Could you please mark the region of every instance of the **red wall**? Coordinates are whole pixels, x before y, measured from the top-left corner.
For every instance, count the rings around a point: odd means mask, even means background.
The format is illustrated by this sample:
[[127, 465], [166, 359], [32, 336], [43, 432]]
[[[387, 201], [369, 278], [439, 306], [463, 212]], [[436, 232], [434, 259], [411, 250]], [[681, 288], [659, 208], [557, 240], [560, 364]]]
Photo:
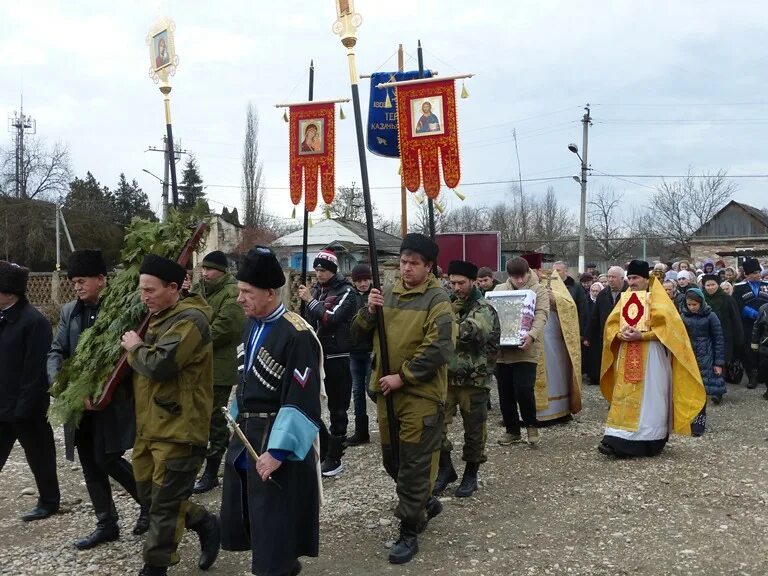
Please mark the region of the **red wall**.
[[495, 231], [486, 233], [457, 233], [437, 234], [435, 239], [439, 246], [438, 264], [446, 273], [450, 260], [466, 260], [474, 263], [479, 267], [487, 266], [494, 271], [498, 271], [500, 255], [500, 241], [499, 236]]

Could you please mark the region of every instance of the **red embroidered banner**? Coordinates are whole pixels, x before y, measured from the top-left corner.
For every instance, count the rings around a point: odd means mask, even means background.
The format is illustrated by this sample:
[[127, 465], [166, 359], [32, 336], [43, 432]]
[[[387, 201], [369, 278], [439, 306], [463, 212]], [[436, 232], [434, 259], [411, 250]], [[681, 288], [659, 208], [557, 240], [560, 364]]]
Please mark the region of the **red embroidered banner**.
[[454, 80], [449, 80], [418, 83], [396, 87], [399, 141], [404, 185], [412, 192], [417, 192], [422, 183], [427, 197], [434, 199], [439, 195], [441, 185], [440, 178], [440, 165], [442, 161], [443, 180], [448, 188], [455, 188], [460, 182], [460, 168]]
[[306, 211], [313, 212], [317, 205], [318, 180], [325, 203], [329, 203], [334, 199], [335, 182], [335, 103], [309, 103], [289, 106], [290, 152], [290, 196], [294, 205], [298, 205], [304, 195]]

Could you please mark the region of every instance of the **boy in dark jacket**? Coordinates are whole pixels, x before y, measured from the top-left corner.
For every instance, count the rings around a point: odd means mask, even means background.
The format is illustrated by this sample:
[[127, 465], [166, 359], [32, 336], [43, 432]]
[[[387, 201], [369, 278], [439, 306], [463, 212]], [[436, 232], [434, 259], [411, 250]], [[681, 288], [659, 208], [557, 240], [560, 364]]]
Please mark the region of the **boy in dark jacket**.
[[[366, 402], [367, 388], [370, 380], [372, 365], [371, 355], [373, 342], [371, 333], [363, 333], [354, 338], [350, 355], [350, 367], [352, 378], [352, 391], [355, 419], [355, 432], [347, 441], [348, 446], [353, 446], [370, 442], [369, 425]], [[351, 274], [353, 283], [356, 289], [357, 309], [367, 308], [368, 300], [372, 283], [372, 273], [369, 265], [360, 263], [354, 267]]]
[[323, 476], [335, 476], [344, 470], [341, 461], [346, 440], [348, 423], [347, 413], [351, 399], [352, 382], [349, 360], [352, 343], [350, 332], [350, 324], [357, 310], [357, 302], [354, 288], [338, 271], [338, 261], [335, 253], [329, 250], [320, 250], [313, 263], [318, 282], [311, 290], [306, 285], [299, 286], [298, 295], [300, 299], [307, 303], [305, 315], [307, 320], [315, 329], [322, 345], [324, 357], [325, 382], [330, 418], [330, 432], [327, 455], [321, 466]]
[[37, 506], [21, 518], [25, 521], [44, 519], [56, 513], [60, 503], [60, 494], [56, 468], [55, 446], [52, 428], [45, 417], [49, 403], [46, 357], [52, 338], [50, 322], [26, 300], [28, 269], [0, 260], [0, 472], [4, 466], [16, 440], [21, 444], [38, 489], [39, 496]]

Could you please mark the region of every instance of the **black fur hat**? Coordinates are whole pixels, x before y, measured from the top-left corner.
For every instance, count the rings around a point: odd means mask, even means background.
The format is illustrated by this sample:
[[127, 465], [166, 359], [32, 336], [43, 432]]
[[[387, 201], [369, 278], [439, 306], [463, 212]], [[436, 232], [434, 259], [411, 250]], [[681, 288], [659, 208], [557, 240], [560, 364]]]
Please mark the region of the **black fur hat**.
[[243, 260], [236, 277], [240, 281], [245, 282], [258, 288], [267, 289], [276, 289], [282, 287], [285, 283], [285, 277], [281, 267], [277, 258], [273, 251], [267, 247], [261, 246], [257, 246], [250, 250]]
[[422, 234], [416, 233], [409, 233], [404, 238], [400, 248], [401, 255], [406, 250], [418, 253], [428, 262], [432, 263], [436, 262], [439, 251], [438, 245], [428, 237]]
[[16, 264], [0, 260], [0, 292], [8, 294], [13, 294], [20, 297], [24, 297], [26, 293], [29, 270]]
[[647, 279], [650, 275], [650, 267], [648, 262], [636, 259], [631, 261], [628, 265], [626, 271], [628, 276], [633, 275], [639, 276]]
[[752, 274], [750, 273], [760, 272], [761, 270], [760, 264], [758, 260], [754, 258], [746, 258], [743, 262], [742, 266], [745, 274], [746, 275]]
[[459, 260], [454, 260], [449, 263], [447, 274], [450, 275], [459, 275], [474, 280], [477, 278], [478, 270], [477, 266], [471, 262]]
[[187, 274], [186, 269], [176, 262], [172, 260], [153, 254], [147, 254], [144, 259], [140, 268], [140, 274], [147, 274], [158, 278], [168, 283], [175, 283], [180, 291]]
[[80, 250], [72, 253], [68, 259], [67, 274], [69, 279], [77, 277], [94, 277], [107, 274], [107, 267], [100, 250]]

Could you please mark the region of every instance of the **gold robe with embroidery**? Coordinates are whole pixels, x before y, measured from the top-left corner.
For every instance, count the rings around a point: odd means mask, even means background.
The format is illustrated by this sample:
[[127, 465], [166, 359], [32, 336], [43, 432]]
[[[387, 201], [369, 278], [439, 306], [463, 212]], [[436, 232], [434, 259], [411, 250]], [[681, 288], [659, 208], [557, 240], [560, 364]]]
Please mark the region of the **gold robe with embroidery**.
[[648, 290], [650, 294], [650, 332], [642, 332], [643, 339], [633, 347], [618, 338], [621, 311], [620, 306], [614, 307], [605, 324], [600, 383], [602, 394], [610, 404], [607, 426], [632, 432], [638, 431], [644, 388], [644, 373], [650, 340], [657, 340], [666, 348], [671, 357], [672, 386], [671, 403], [671, 431], [683, 435], [691, 435], [691, 424], [706, 403], [706, 395], [697, 361], [692, 349], [686, 328], [677, 310], [655, 277], [651, 277]]
[[[582, 407], [581, 394], [581, 349], [578, 313], [576, 305], [565, 284], [557, 273], [551, 272], [549, 287], [551, 289], [550, 298], [554, 300], [557, 313], [561, 326], [562, 333], [570, 361], [571, 377], [569, 384], [569, 413], [574, 414], [580, 412]], [[550, 400], [556, 400], [550, 397], [547, 382], [545, 346], [542, 346], [538, 361], [535, 388], [536, 407], [537, 411], [542, 411], [548, 408]], [[552, 414], [545, 419], [555, 419], [568, 414]], [[543, 284], [548, 282], [542, 279]]]

